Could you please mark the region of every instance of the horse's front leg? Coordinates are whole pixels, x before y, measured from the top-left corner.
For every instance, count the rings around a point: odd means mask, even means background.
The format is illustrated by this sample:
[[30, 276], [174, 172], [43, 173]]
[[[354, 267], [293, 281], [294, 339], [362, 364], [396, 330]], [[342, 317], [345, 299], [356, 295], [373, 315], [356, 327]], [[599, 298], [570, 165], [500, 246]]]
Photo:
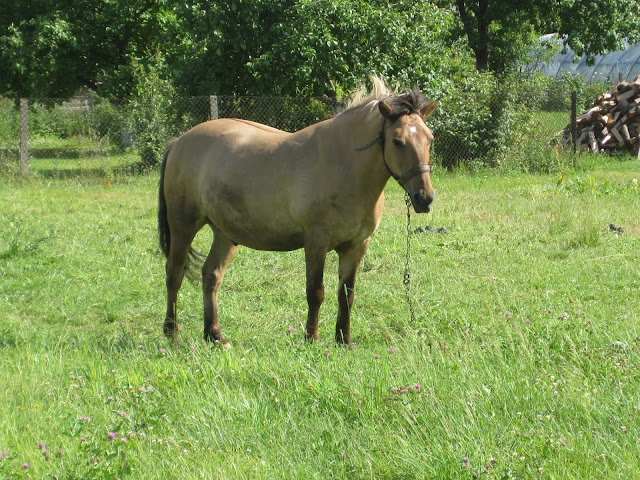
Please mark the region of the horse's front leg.
[[308, 305], [308, 314], [305, 333], [308, 340], [318, 340], [318, 323], [319, 311], [325, 295], [323, 277], [325, 263], [327, 251], [326, 243], [322, 241], [322, 236], [320, 235], [313, 237], [310, 235], [308, 240], [305, 244], [306, 286], [306, 294]]
[[226, 347], [230, 347], [230, 345], [222, 336], [218, 318], [217, 295], [227, 267], [237, 251], [237, 246], [222, 233], [214, 229], [214, 238], [213, 243], [202, 270], [203, 278], [204, 318], [204, 339], [207, 341], [214, 341], [221, 344]]
[[339, 256], [339, 276], [338, 299], [338, 313], [337, 317], [335, 338], [337, 343], [351, 345], [350, 324], [350, 314], [354, 299], [354, 290], [356, 275], [358, 269], [361, 261], [369, 245], [370, 239], [368, 237], [365, 241], [352, 245], [342, 247], [336, 250]]

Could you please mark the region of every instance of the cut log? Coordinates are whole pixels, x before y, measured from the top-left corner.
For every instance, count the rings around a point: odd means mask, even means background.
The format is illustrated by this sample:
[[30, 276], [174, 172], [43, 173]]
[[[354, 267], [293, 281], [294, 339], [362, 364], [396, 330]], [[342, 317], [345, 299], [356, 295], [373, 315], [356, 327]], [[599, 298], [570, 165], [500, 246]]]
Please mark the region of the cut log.
[[[609, 152], [620, 150], [638, 155], [637, 151], [640, 147], [640, 75], [632, 82], [621, 81], [607, 92], [598, 95], [590, 108], [577, 116], [576, 121], [575, 142], [577, 147], [598, 153], [604, 150]], [[564, 130], [555, 135], [555, 144], [568, 145], [572, 136], [571, 125], [567, 125]]]
[[600, 150], [598, 146], [598, 141], [597, 141], [594, 133], [592, 129], [591, 131], [588, 132], [589, 144], [592, 153], [600, 153]]

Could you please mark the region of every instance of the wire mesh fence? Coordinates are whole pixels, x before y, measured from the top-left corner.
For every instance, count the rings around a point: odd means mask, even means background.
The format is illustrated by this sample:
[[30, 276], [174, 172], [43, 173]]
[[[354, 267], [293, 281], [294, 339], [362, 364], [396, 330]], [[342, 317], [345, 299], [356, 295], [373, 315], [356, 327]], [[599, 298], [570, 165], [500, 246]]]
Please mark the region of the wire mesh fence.
[[[168, 140], [183, 133], [193, 126], [213, 118], [231, 117], [255, 121], [287, 131], [295, 131], [333, 116], [341, 107], [321, 98], [216, 96], [137, 99], [126, 101], [93, 97], [89, 95], [66, 101], [58, 99], [0, 100], [0, 174], [21, 172], [46, 177], [56, 177], [94, 174], [102, 175], [106, 172], [133, 172], [151, 168], [159, 162]], [[536, 108], [513, 106], [505, 108], [499, 97], [479, 105], [470, 105], [454, 100], [442, 100], [435, 114], [426, 121], [435, 133], [431, 162], [447, 167], [479, 164], [496, 166], [514, 159], [530, 163], [534, 170], [541, 163], [552, 161], [554, 135], [568, 125], [571, 116], [569, 98], [555, 104], [542, 104]]]

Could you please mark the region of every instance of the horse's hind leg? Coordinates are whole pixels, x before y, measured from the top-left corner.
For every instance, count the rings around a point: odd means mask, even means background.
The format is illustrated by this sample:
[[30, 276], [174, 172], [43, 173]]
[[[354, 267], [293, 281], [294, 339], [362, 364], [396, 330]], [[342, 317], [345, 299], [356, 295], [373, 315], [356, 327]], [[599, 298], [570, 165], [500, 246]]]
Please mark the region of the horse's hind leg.
[[166, 263], [167, 309], [163, 329], [166, 336], [174, 338], [176, 334], [177, 326], [177, 296], [185, 274], [185, 268], [191, 243], [195, 234], [191, 235], [181, 235], [173, 234]]
[[217, 302], [217, 295], [227, 267], [237, 251], [237, 245], [230, 240], [223, 234], [214, 227], [212, 227], [214, 234], [213, 244], [203, 267], [204, 323], [204, 339], [208, 341], [214, 341], [221, 344], [226, 347], [230, 347], [230, 345], [222, 336], [219, 324]]
[[370, 238], [367, 238], [364, 242], [353, 245], [341, 247], [336, 250], [339, 256], [339, 276], [338, 299], [338, 312], [335, 337], [337, 343], [351, 344], [350, 327], [350, 314], [354, 299], [354, 290], [356, 275], [358, 269], [361, 261], [369, 245]]

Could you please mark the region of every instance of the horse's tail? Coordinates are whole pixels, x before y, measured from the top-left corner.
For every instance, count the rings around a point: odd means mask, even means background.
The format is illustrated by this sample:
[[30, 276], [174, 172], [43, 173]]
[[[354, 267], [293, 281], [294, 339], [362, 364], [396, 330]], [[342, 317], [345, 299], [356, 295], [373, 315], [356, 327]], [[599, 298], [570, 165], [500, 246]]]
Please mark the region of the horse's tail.
[[166, 164], [173, 142], [170, 142], [167, 147], [160, 167], [159, 195], [158, 202], [158, 230], [160, 247], [165, 257], [168, 257], [171, 243], [171, 233], [168, 222], [167, 215], [167, 205], [164, 193], [164, 177]]
[[[168, 144], [160, 168], [160, 177], [158, 203], [158, 231], [160, 248], [166, 258], [169, 256], [171, 241], [171, 232], [167, 217], [167, 206], [164, 189], [164, 180], [166, 163], [175, 139]], [[196, 283], [199, 279], [198, 274], [202, 267], [204, 260], [203, 255], [190, 246], [185, 268], [185, 272], [188, 278]]]

